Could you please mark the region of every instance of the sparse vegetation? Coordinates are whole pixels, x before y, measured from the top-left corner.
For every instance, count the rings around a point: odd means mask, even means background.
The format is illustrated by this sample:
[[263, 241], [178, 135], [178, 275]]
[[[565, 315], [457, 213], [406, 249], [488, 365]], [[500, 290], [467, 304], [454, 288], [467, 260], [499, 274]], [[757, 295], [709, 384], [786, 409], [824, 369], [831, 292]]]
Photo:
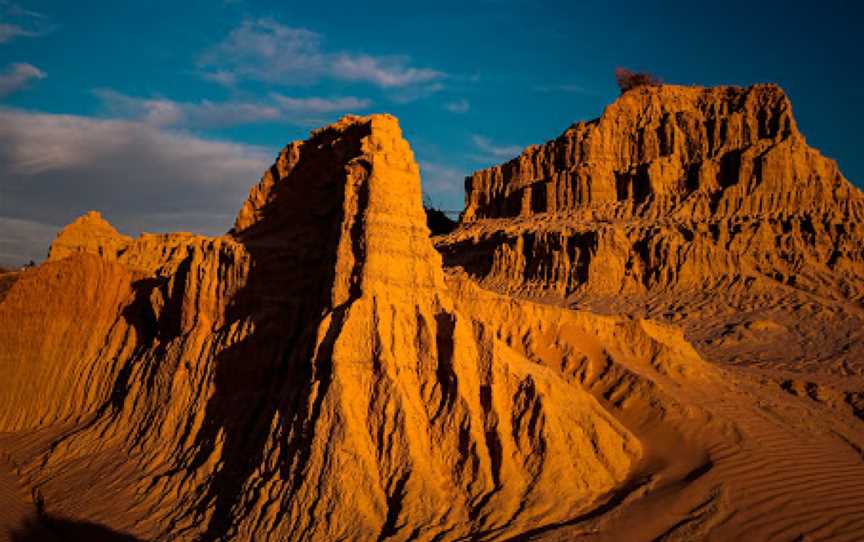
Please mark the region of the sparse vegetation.
[[658, 86], [662, 85], [662, 80], [650, 73], [646, 72], [635, 72], [623, 67], [618, 67], [615, 71], [616, 82], [622, 94], [634, 88], [642, 86]]
[[456, 222], [449, 218], [445, 212], [435, 207], [432, 203], [431, 199], [427, 194], [423, 194], [423, 205], [427, 220], [427, 225], [432, 235], [442, 235], [451, 232], [456, 226]]
[[427, 226], [428, 226], [432, 235], [442, 235], [451, 232], [456, 226], [456, 222], [452, 220], [442, 211], [436, 208], [426, 207]]

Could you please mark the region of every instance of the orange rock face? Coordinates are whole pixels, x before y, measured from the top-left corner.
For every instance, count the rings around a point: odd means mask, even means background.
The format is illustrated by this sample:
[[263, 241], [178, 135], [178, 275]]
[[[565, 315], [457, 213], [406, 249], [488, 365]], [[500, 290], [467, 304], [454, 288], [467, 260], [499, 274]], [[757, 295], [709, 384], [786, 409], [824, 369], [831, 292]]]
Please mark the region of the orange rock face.
[[482, 218], [525, 217], [543, 213], [563, 214], [572, 212], [587, 219], [606, 221], [631, 217], [693, 219], [742, 217], [757, 215], [784, 216], [808, 211], [826, 213], [837, 219], [845, 218], [864, 219], [864, 197], [841, 176], [835, 163], [807, 146], [796, 126], [788, 99], [778, 86], [700, 88], [665, 86], [641, 86], [624, 94], [596, 120], [574, 124], [557, 139], [543, 145], [528, 147], [520, 156], [500, 166], [478, 172], [468, 178], [464, 222]]
[[[504, 164], [476, 173], [467, 179], [466, 207], [459, 230], [436, 242], [447, 266], [461, 267], [487, 287], [505, 293], [556, 300], [608, 312], [626, 312], [655, 317], [681, 318], [698, 307], [700, 318], [685, 322], [689, 332], [711, 357], [755, 363], [758, 357], [739, 351], [721, 335], [726, 326], [748, 325], [742, 317], [778, 319], [788, 332], [779, 333], [766, 360], [807, 363], [807, 358], [831, 359], [822, 365], [838, 372], [851, 362], [863, 370], [862, 356], [843, 354], [864, 341], [862, 315], [846, 301], [861, 302], [864, 290], [864, 194], [845, 180], [834, 162], [808, 146], [798, 130], [786, 95], [773, 84], [746, 88], [639, 87], [624, 94], [597, 120], [575, 124], [553, 142], [527, 148], [520, 156]], [[827, 352], [815, 345], [827, 332], [838, 335], [838, 349]], [[696, 320], [711, 317], [710, 330]]]
[[[468, 307], [460, 308], [448, 285], [425, 224], [417, 166], [394, 118], [386, 116], [345, 119], [287, 147], [243, 205], [231, 234], [215, 240], [183, 234], [125, 239], [93, 213], [65, 228], [51, 249], [51, 261], [21, 278], [0, 308], [3, 374], [12, 385], [0, 390], [2, 430], [53, 433], [53, 445], [35, 459], [31, 475], [50, 511], [76, 515], [148, 538], [315, 539], [455, 539], [483, 532], [514, 535], [547, 522], [566, 520], [624, 481], [641, 455], [640, 442], [586, 390], [507, 346]], [[628, 332], [645, 340], [644, 350], [624, 355], [637, 360], [663, 347], [634, 324]], [[614, 326], [604, 332], [612, 342], [618, 340]], [[115, 465], [117, 451], [127, 460]]]
[[[813, 314], [801, 326], [821, 321], [827, 308], [852, 313], [860, 287], [860, 195], [797, 134], [787, 101], [776, 87], [701, 90], [663, 87], [629, 91], [596, 122], [577, 125], [553, 143], [529, 149], [518, 160], [471, 177], [464, 221], [454, 233], [431, 241], [423, 209], [418, 166], [393, 116], [347, 117], [287, 146], [244, 201], [231, 232], [216, 239], [182, 233], [125, 238], [94, 212], [65, 227], [52, 246], [48, 263], [21, 273], [0, 303], [0, 494], [0, 523], [15, 540], [88, 531], [145, 540], [570, 540], [590, 534], [605, 540], [767, 539], [780, 532], [852, 535], [864, 528], [864, 471], [859, 390], [777, 373], [750, 374], [704, 360], [712, 345], [684, 338], [693, 329], [644, 318], [633, 303], [704, 311], [691, 320], [711, 331], [719, 310], [758, 296], [775, 309], [780, 292]], [[721, 327], [718, 352], [800, 332], [755, 310], [737, 327]], [[713, 296], [729, 285], [729, 296], [691, 307], [688, 287]], [[811, 484], [815, 490], [787, 503], [788, 489]], [[606, 314], [565, 306], [577, 298]]]
[[49, 251], [48, 260], [59, 260], [76, 253], [89, 253], [99, 255], [114, 255], [121, 250], [133, 240], [126, 236], [120, 235], [112, 225], [102, 218], [101, 214], [95, 211], [91, 211], [73, 222], [63, 229], [52, 244]]

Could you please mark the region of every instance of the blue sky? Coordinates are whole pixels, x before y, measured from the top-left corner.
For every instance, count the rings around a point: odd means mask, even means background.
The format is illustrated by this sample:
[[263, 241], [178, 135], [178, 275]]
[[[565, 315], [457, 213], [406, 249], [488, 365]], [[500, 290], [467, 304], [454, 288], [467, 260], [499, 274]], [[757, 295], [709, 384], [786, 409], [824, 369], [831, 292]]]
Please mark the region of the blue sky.
[[0, 0], [0, 265], [41, 258], [58, 228], [89, 209], [98, 209], [124, 232], [184, 230], [213, 234], [225, 231], [249, 188], [285, 144], [346, 113], [388, 112], [398, 116], [422, 169], [425, 190], [441, 208], [461, 209], [463, 175], [514, 156], [523, 146], [552, 139], [574, 121], [595, 118], [617, 95], [613, 74], [616, 65], [651, 71], [671, 83], [711, 85], [777, 82], [790, 94], [800, 127], [810, 143], [838, 162], [849, 180], [864, 184], [864, 155], [859, 150], [864, 98], [861, 52], [862, 11], [855, 2], [632, 2], [536, 2], [513, 0], [410, 2], [286, 2], [246, 0], [134, 1]]

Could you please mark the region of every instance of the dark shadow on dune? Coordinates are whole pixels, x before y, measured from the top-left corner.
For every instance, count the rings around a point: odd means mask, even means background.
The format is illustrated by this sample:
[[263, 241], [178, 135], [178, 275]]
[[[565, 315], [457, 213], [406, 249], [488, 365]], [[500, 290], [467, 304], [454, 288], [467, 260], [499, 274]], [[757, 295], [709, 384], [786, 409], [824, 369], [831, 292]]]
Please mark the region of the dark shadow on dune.
[[131, 535], [118, 532], [97, 524], [54, 517], [46, 514], [37, 519], [33, 519], [18, 528], [11, 530], [8, 534], [10, 542], [143, 542], [142, 540]]

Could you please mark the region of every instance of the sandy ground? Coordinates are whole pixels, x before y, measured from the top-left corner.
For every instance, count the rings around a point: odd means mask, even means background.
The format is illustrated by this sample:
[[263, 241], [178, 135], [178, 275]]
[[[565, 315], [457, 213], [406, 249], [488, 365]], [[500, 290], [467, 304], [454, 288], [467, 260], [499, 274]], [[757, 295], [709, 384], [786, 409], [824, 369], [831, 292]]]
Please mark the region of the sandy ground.
[[[683, 318], [660, 299], [580, 300], [579, 305], [603, 312], [638, 312], [682, 326], [707, 362], [693, 365], [683, 376], [673, 371], [652, 372], [621, 358], [614, 362], [637, 376], [630, 385], [615, 384], [605, 376], [576, 376], [573, 381], [593, 394], [602, 405], [639, 439], [645, 453], [627, 480], [575, 518], [535, 528], [511, 540], [678, 541], [700, 540], [723, 541], [743, 540], [766, 541], [862, 540], [864, 533], [864, 387], [856, 326], [857, 308], [826, 303], [811, 306], [792, 295], [776, 303], [754, 304], [752, 311], [732, 313], [719, 309], [716, 300], [692, 300]], [[0, 536], [0, 540], [23, 542], [34, 540], [138, 540], [103, 526], [39, 515], [38, 494], [15, 467], [53, 439], [50, 427], [41, 434], [0, 434]], [[543, 363], [564, 366], [562, 357], [543, 348], [545, 337], [538, 337], [538, 347], [510, 344]], [[603, 348], [586, 335], [577, 333], [556, 338], [572, 343], [596, 359], [604, 358]], [[123, 470], [123, 456], [99, 460]], [[823, 358], [818, 362], [810, 360], [822, 336]]]
[[10, 461], [8, 455], [0, 454], [0, 542], [35, 542], [41, 540], [50, 542], [58, 540], [54, 533], [41, 524], [33, 496], [28, 490], [26, 484], [18, 477], [16, 465]]

